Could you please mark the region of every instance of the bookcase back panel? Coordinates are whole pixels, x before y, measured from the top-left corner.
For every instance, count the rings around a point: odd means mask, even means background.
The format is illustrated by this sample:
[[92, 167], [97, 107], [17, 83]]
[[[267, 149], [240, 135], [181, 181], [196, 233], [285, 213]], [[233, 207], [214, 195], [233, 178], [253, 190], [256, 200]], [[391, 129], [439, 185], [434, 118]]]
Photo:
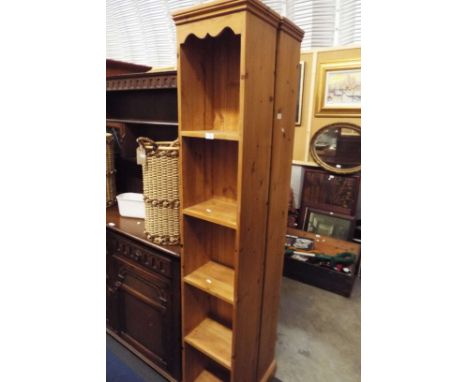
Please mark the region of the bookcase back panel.
[[232, 329], [232, 305], [231, 305], [220, 300], [215, 297], [211, 296], [196, 288], [190, 285], [184, 284], [185, 301], [184, 308], [187, 313], [191, 312], [184, 317], [184, 335], [187, 335], [205, 319], [210, 318], [215, 320], [227, 327]]
[[192, 366], [186, 368], [185, 380], [190, 381], [196, 380], [202, 382], [229, 381], [229, 372], [221, 367], [197, 350], [189, 346], [186, 346], [185, 356], [187, 365], [188, 364]]
[[184, 273], [186, 275], [194, 271], [210, 260], [234, 269], [235, 253], [235, 230], [187, 216], [184, 216], [184, 246], [186, 249], [186, 253], [184, 265]]
[[237, 171], [238, 143], [234, 141], [217, 141], [193, 138], [183, 140], [182, 144], [183, 158], [183, 174], [184, 178], [183, 187], [183, 207], [185, 208], [212, 198], [218, 198], [232, 200], [237, 200]]
[[202, 40], [191, 34], [180, 47], [180, 72], [182, 86], [191, 91], [183, 94], [181, 98], [181, 130], [208, 130], [237, 131], [239, 127], [239, 96], [240, 74], [240, 36], [233, 33], [231, 29], [227, 28], [216, 37], [207, 36]]

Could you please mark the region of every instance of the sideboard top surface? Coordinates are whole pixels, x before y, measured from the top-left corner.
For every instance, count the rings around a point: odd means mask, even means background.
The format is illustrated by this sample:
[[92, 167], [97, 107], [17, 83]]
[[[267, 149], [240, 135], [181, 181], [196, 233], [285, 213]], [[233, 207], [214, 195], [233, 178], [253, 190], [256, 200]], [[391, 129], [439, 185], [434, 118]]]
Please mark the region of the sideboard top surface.
[[[148, 240], [144, 234], [144, 219], [129, 218], [120, 216], [117, 206], [113, 206], [106, 209], [106, 227], [121, 234], [125, 235], [160, 251], [178, 258], [180, 257], [180, 245], [158, 245]], [[113, 225], [108, 224], [113, 222]]]

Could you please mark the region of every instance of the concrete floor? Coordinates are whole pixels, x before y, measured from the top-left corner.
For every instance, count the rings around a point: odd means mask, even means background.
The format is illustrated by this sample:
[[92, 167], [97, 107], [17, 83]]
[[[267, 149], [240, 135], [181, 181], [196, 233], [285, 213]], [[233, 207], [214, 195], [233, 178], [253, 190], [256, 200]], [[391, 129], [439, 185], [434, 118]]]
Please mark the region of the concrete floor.
[[356, 278], [356, 283], [351, 297], [347, 298], [283, 277], [276, 355], [277, 359], [277, 365], [276, 379], [285, 382], [360, 382], [361, 349], [360, 344], [361, 327], [360, 322], [360, 279]]
[[[276, 353], [277, 359], [277, 369], [274, 381], [289, 382], [360, 382], [360, 298], [360, 279], [357, 279], [351, 298], [347, 298], [283, 277]], [[165, 380], [107, 335], [107, 346], [124, 362], [130, 367], [146, 382], [156, 382]]]

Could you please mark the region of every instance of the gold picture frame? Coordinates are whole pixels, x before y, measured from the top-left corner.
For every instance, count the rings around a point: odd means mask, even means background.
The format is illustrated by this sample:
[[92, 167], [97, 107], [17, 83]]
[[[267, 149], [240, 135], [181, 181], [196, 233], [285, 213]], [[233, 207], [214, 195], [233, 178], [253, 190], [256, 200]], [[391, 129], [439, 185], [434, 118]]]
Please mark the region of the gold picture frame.
[[360, 59], [340, 62], [326, 63], [319, 64], [318, 73], [318, 86], [316, 86], [315, 97], [316, 102], [315, 117], [361, 117], [361, 64]]
[[305, 61], [301, 61], [299, 62], [298, 71], [298, 91], [296, 100], [295, 121], [295, 126], [300, 126], [302, 123], [302, 114], [303, 92], [304, 85], [305, 65]]

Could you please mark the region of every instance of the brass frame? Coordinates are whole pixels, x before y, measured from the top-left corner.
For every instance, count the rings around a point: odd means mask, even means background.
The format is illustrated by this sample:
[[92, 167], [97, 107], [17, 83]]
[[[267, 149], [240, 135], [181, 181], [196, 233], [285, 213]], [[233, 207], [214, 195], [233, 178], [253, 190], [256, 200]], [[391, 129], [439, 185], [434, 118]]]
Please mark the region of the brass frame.
[[309, 147], [309, 151], [312, 157], [317, 164], [324, 169], [330, 172], [338, 174], [352, 174], [361, 171], [361, 165], [345, 169], [341, 168], [337, 168], [328, 164], [321, 159], [316, 152], [314, 144], [318, 137], [324, 130], [329, 128], [340, 127], [353, 130], [359, 133], [361, 137], [361, 128], [357, 125], [345, 122], [337, 122], [322, 127], [314, 133], [310, 141]]
[[318, 70], [318, 84], [315, 88], [315, 98], [316, 102], [315, 113], [315, 117], [361, 117], [361, 107], [325, 107], [324, 103], [325, 99], [325, 95], [326, 77], [328, 72], [335, 71], [352, 70], [361, 69], [361, 60], [347, 60], [345, 61], [341, 61], [330, 63], [320, 63]]

